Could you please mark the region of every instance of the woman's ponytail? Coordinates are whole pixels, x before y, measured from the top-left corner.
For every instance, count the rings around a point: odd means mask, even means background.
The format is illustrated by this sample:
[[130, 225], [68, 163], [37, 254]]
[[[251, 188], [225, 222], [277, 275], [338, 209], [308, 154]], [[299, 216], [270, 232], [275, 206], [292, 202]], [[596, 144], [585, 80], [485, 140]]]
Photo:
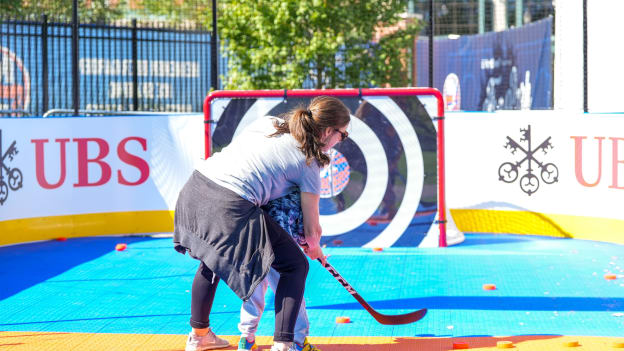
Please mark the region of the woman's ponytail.
[[289, 133], [300, 143], [299, 149], [304, 153], [308, 166], [312, 161], [316, 161], [320, 166], [326, 166], [330, 161], [329, 156], [321, 150], [325, 145], [321, 140], [322, 132], [327, 128], [334, 128], [344, 126], [348, 124], [350, 120], [350, 113], [347, 107], [337, 98], [326, 96], [321, 96], [313, 99], [307, 108], [299, 107], [289, 112], [284, 118], [284, 122], [274, 121], [276, 132], [269, 136], [274, 136]]

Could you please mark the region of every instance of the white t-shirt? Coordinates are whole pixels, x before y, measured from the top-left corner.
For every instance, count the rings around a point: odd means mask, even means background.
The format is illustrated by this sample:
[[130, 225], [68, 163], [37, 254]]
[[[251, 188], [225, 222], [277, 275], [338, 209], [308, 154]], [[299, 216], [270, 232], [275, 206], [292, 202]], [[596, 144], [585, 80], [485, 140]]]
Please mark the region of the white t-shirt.
[[275, 132], [273, 120], [279, 118], [267, 116], [256, 120], [235, 137], [230, 144], [204, 161], [196, 169], [211, 180], [259, 206], [265, 205], [271, 200], [282, 197], [291, 192], [298, 186], [302, 192], [320, 194], [320, 168], [316, 161], [306, 164], [305, 156], [299, 148], [299, 143], [289, 134], [285, 134], [275, 137], [266, 137]]

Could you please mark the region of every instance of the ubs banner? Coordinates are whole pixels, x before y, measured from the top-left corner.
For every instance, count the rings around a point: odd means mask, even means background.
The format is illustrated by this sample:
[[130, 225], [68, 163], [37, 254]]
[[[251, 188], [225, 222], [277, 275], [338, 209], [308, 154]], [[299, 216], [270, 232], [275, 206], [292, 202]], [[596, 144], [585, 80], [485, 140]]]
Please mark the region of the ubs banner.
[[83, 236], [95, 233], [104, 234], [137, 233], [172, 231], [172, 212], [179, 190], [193, 170], [196, 162], [202, 159], [203, 143], [203, 115], [175, 116], [60, 118], [38, 118], [0, 119], [0, 151], [1, 158], [0, 193], [0, 245], [18, 242], [48, 239], [60, 236]]
[[[510, 110], [527, 109], [552, 109], [552, 52], [551, 47], [552, 17], [517, 28], [501, 32], [491, 32], [479, 35], [462, 36], [458, 39], [436, 39], [434, 45], [434, 86], [443, 93], [447, 111], [492, 111], [502, 109]], [[428, 40], [421, 39], [417, 43], [418, 69], [418, 86], [428, 86]]]
[[554, 111], [524, 112], [500, 111], [495, 113], [448, 113], [446, 119], [446, 165], [448, 206], [459, 229], [465, 232], [491, 232], [547, 235], [624, 243], [624, 218], [621, 205], [624, 198], [624, 114], [573, 114]]

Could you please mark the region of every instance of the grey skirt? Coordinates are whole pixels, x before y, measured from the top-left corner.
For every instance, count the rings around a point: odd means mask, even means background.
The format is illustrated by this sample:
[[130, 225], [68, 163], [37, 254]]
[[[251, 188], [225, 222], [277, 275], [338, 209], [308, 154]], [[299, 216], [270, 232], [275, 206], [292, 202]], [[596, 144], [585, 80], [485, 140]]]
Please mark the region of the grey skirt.
[[259, 207], [230, 190], [218, 185], [195, 170], [182, 189], [176, 204], [174, 219], [174, 245], [177, 252], [186, 253], [201, 261], [232, 289], [241, 299], [247, 300], [269, 271], [270, 267], [274, 260], [274, 256], [265, 219], [265, 212]]

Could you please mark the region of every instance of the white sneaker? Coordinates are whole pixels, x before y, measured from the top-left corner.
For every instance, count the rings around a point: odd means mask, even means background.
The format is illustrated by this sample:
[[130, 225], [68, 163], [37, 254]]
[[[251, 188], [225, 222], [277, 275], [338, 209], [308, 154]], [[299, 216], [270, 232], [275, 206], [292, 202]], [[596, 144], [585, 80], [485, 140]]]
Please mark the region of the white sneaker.
[[283, 349], [275, 345], [274, 344], [270, 350], [271, 351], [297, 351], [293, 342], [287, 349]]
[[208, 329], [208, 333], [203, 336], [197, 336], [194, 332], [190, 331], [186, 344], [185, 351], [198, 351], [209, 350], [228, 347], [230, 345], [228, 341], [217, 336], [214, 333], [211, 329]]

